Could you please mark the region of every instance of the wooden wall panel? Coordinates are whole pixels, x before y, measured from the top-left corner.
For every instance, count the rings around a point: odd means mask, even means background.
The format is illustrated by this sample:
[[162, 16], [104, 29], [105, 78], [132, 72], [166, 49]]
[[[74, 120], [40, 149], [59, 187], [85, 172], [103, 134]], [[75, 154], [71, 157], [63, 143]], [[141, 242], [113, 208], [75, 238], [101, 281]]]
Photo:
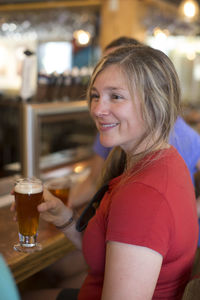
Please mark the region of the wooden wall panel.
[[128, 36], [136, 38], [141, 41], [143, 41], [145, 37], [146, 32], [142, 22], [146, 12], [146, 6], [144, 2], [140, 0], [103, 0], [101, 10], [101, 19], [100, 44], [102, 49], [110, 42], [114, 39], [123, 36]]

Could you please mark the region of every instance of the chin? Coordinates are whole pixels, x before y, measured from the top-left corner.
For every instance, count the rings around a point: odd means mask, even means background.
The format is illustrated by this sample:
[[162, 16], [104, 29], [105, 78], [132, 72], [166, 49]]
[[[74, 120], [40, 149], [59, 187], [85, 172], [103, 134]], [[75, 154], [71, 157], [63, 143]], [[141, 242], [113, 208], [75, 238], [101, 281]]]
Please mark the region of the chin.
[[102, 146], [104, 146], [106, 148], [112, 148], [116, 146], [117, 146], [119, 145], [115, 143], [110, 141], [101, 141]]
[[110, 143], [101, 143], [102, 145], [103, 146], [107, 148], [110, 148], [116, 146]]
[[102, 145], [103, 146], [107, 148], [109, 148], [115, 146], [113, 145], [115, 144], [110, 141], [102, 139], [102, 141], [100, 138], [100, 142]]

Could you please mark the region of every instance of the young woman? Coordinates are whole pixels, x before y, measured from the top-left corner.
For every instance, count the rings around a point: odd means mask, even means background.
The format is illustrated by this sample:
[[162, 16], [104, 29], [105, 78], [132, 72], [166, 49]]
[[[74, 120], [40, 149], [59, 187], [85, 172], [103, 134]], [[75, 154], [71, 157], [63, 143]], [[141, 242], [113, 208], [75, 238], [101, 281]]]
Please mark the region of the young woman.
[[[103, 58], [95, 68], [88, 91], [90, 111], [99, 131], [101, 144], [106, 147], [113, 147], [106, 163], [101, 184], [108, 187], [100, 202], [95, 214], [89, 221], [82, 238], [82, 234], [76, 230], [73, 211], [69, 208], [64, 206], [61, 201], [46, 191], [44, 195], [45, 202], [39, 205], [38, 209], [44, 219], [53, 223], [65, 233], [83, 252], [89, 267], [89, 273], [78, 295], [79, 300], [156, 299], [181, 299], [185, 286], [189, 279], [197, 245], [198, 233], [198, 227], [194, 189], [189, 172], [183, 160], [174, 147], [168, 144], [169, 133], [174, 124], [179, 113], [180, 101], [179, 83], [175, 69], [169, 58], [162, 52], [146, 46], [132, 46], [120, 48]], [[67, 290], [52, 292], [48, 299], [76, 299], [70, 297]], [[90, 205], [85, 215], [89, 215]]]

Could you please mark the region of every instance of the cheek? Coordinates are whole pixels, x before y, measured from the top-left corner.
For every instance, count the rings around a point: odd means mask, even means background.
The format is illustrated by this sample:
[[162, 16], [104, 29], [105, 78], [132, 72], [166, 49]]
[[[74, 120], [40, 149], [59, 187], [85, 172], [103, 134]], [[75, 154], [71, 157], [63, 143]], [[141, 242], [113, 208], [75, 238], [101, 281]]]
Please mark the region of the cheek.
[[135, 130], [136, 128], [143, 132], [145, 127], [145, 125], [141, 114], [140, 111], [136, 110], [131, 107], [130, 108], [125, 111], [124, 110], [123, 116], [124, 120], [128, 121], [127, 122], [127, 126], [131, 129]]

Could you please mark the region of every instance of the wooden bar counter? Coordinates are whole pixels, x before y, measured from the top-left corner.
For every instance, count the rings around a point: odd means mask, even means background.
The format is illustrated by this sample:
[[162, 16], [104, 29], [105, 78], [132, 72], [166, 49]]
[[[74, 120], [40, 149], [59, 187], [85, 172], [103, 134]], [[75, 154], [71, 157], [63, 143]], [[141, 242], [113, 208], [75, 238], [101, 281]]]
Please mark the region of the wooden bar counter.
[[10, 205], [0, 207], [0, 252], [3, 256], [11, 270], [15, 279], [16, 283], [19, 283], [32, 275], [48, 266], [67, 254], [70, 251], [74, 249], [74, 247], [70, 241], [65, 237], [63, 233], [59, 232], [53, 225], [49, 224], [44, 221], [40, 219], [38, 238], [38, 242], [40, 242], [42, 246], [42, 250], [34, 253], [28, 254], [17, 252], [13, 250], [13, 246], [18, 240], [18, 227], [17, 222], [13, 222], [13, 215], [10, 211]]
[[[40, 218], [38, 234], [38, 242], [40, 242], [42, 246], [42, 250], [34, 253], [28, 254], [17, 252], [13, 249], [14, 244], [18, 243], [18, 224], [13, 219], [14, 214], [10, 210], [11, 203], [14, 201], [14, 196], [8, 194], [13, 188], [14, 180], [12, 176], [10, 179], [0, 180], [0, 191], [2, 191], [4, 196], [0, 196], [0, 252], [3, 256], [11, 270], [14, 278], [17, 284], [21, 282], [47, 267], [66, 255], [68, 253], [76, 249], [71, 242], [67, 239], [63, 233], [62, 233], [52, 225], [46, 222]], [[75, 182], [83, 180], [88, 176], [90, 159], [79, 162], [58, 168], [47, 170], [47, 172], [43, 174], [43, 180], [44, 182], [50, 178], [54, 178], [58, 177], [67, 176], [75, 170], [71, 179]], [[76, 169], [80, 171], [76, 174]]]

